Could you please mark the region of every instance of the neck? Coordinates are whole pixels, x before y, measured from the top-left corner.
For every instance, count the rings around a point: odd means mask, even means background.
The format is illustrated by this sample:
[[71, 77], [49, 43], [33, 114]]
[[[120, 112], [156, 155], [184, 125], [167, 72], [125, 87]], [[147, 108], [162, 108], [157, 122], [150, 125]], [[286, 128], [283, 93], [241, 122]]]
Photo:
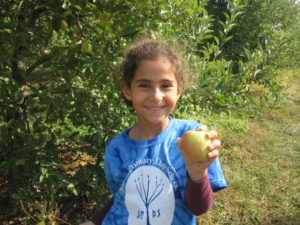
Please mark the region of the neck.
[[167, 118], [164, 122], [156, 124], [151, 123], [147, 123], [139, 121], [135, 124], [133, 128], [129, 131], [129, 137], [134, 140], [141, 141], [143, 141], [151, 139], [158, 135], [164, 130], [166, 129], [169, 123], [169, 118]]

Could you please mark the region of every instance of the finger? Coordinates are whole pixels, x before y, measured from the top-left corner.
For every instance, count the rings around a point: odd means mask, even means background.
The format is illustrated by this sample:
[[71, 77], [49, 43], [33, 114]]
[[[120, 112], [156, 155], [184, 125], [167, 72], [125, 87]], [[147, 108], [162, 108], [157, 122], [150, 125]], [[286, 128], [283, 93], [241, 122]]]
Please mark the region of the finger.
[[209, 128], [205, 125], [203, 125], [197, 130], [202, 131], [207, 131], [208, 129]]
[[210, 152], [209, 151], [208, 156], [209, 160], [213, 160], [217, 158], [219, 155], [219, 151], [218, 150], [214, 150]]
[[189, 160], [189, 158], [185, 151], [181, 149], [180, 150], [182, 155], [185, 161], [187, 161], [188, 158]]
[[177, 138], [176, 144], [179, 149], [181, 150], [181, 146], [182, 148], [181, 144], [182, 138]]
[[217, 149], [221, 146], [221, 141], [217, 139], [213, 140], [211, 144], [210, 143], [209, 148], [211, 151]]
[[186, 153], [181, 147], [181, 144], [182, 138], [177, 138], [177, 140], [176, 144], [182, 155], [185, 161], [186, 162], [190, 161], [190, 159]]
[[182, 138], [177, 138], [177, 143], [176, 144], [178, 148], [182, 154], [185, 159], [187, 156], [187, 155], [183, 148], [182, 147], [182, 143], [181, 145]]
[[212, 130], [210, 132], [209, 130], [206, 134], [206, 138], [207, 136], [208, 138], [213, 140], [217, 138], [218, 135], [216, 131]]

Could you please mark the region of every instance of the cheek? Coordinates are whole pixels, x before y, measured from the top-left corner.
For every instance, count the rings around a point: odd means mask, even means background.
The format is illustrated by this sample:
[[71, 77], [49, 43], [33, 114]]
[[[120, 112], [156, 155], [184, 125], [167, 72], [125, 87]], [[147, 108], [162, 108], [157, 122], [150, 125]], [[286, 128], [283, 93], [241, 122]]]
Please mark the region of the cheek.
[[177, 105], [176, 104], [179, 98], [179, 96], [175, 93], [173, 94], [169, 96], [168, 96], [167, 100], [169, 103], [169, 104], [173, 105]]
[[133, 102], [139, 103], [143, 102], [146, 98], [146, 94], [142, 92], [137, 92], [139, 93], [134, 93], [132, 97], [133, 97]]

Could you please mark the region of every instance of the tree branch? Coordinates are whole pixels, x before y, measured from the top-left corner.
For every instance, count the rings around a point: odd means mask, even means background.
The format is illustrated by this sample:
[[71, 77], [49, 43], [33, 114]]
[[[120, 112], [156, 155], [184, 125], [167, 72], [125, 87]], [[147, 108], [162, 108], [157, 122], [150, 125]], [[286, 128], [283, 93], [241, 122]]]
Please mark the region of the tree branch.
[[36, 68], [45, 63], [49, 62], [51, 57], [49, 56], [45, 56], [43, 57], [42, 57], [39, 59], [29, 67], [26, 71], [26, 75], [28, 75], [33, 72]]

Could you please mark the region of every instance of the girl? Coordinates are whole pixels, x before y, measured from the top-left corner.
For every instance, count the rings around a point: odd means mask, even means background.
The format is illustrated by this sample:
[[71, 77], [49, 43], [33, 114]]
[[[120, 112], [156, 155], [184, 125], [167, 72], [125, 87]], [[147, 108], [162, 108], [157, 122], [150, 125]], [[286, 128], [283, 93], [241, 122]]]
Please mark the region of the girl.
[[181, 120], [170, 117], [182, 92], [185, 81], [185, 75], [180, 56], [166, 43], [150, 39], [142, 39], [131, 45], [125, 53], [125, 59], [123, 64], [122, 85], [122, 93], [126, 103], [133, 108], [137, 118], [136, 124], [111, 140], [106, 149], [104, 164], [104, 169], [108, 184], [113, 196], [112, 201], [99, 213], [94, 216], [92, 221], [83, 224], [123, 225], [127, 224], [134, 225], [169, 225], [196, 225], [195, 215], [199, 215], [208, 211], [212, 204], [213, 192], [227, 187], [218, 158], [220, 141], [216, 139], [216, 132], [207, 132], [208, 137], [212, 139], [212, 143], [210, 147], [209, 159], [204, 162], [193, 162], [181, 149], [181, 137], [186, 131], [194, 129], [208, 129], [195, 121]]

